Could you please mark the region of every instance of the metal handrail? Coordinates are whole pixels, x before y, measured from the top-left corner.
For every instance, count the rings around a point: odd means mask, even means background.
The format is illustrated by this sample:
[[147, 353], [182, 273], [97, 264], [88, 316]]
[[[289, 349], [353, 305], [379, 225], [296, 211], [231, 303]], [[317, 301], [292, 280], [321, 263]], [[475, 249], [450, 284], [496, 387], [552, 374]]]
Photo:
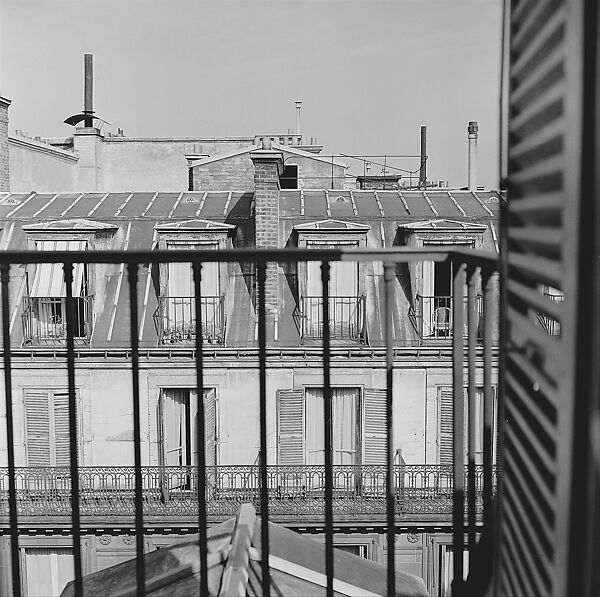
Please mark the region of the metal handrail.
[[[334, 340], [349, 340], [359, 342], [364, 341], [365, 335], [365, 314], [366, 298], [364, 294], [359, 296], [329, 296], [329, 316], [330, 338]], [[322, 339], [324, 324], [322, 317], [323, 297], [319, 296], [300, 296], [301, 335], [302, 339]]]
[[[159, 303], [155, 316], [160, 344], [194, 343], [196, 337], [195, 300], [193, 296], [180, 297], [168, 296], [159, 296]], [[224, 296], [202, 296], [200, 300], [202, 340], [210, 344], [223, 344], [225, 339], [226, 321], [224, 309]]]
[[[23, 307], [22, 318], [24, 343], [55, 344], [65, 344], [67, 336], [66, 311], [66, 297], [33, 297], [25, 296], [23, 300]], [[87, 343], [91, 337], [92, 331], [93, 296], [86, 296], [82, 297], [74, 297], [74, 301], [76, 313], [76, 323], [74, 333], [74, 339], [78, 342]]]

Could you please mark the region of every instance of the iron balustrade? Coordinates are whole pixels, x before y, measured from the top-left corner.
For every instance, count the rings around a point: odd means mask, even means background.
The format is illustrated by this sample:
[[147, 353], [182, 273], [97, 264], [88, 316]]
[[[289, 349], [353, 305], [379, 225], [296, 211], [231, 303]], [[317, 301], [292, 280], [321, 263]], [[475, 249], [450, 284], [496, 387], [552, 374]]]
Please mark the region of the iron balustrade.
[[[194, 343], [196, 332], [196, 310], [194, 297], [174, 297], [160, 296], [159, 305], [155, 315], [160, 343], [165, 344]], [[201, 329], [203, 341], [209, 344], [223, 344], [225, 339], [225, 330], [226, 326], [223, 296], [203, 296], [200, 301], [201, 319]]]
[[[325, 467], [318, 465], [284, 466], [270, 465], [266, 468], [270, 514], [291, 523], [295, 518], [311, 516], [321, 519], [324, 513]], [[452, 507], [453, 478], [451, 465], [394, 465], [393, 489], [396, 515], [400, 518], [412, 515], [450, 515]], [[135, 467], [79, 467], [79, 499], [83, 524], [88, 517], [102, 517], [104, 526], [109, 527], [114, 517], [116, 526], [122, 526], [121, 517], [134, 515]], [[339, 516], [354, 515], [356, 524], [364, 517], [364, 522], [385, 521], [386, 465], [333, 465], [333, 513]], [[141, 470], [145, 518], [190, 517], [197, 513], [199, 480], [197, 466], [180, 466], [174, 467], [144, 466]], [[46, 517], [71, 517], [72, 484], [69, 467], [28, 467], [15, 469], [18, 515], [32, 519], [39, 517], [39, 523], [43, 525]], [[208, 515], [213, 519], [220, 519], [235, 515], [242, 503], [252, 502], [259, 507], [261, 490], [260, 467], [256, 465], [218, 466], [205, 467], [205, 493]], [[0, 526], [6, 526], [8, 521], [8, 469], [0, 469]], [[479, 464], [476, 468], [476, 504], [478, 515], [483, 511], [483, 467]]]
[[[417, 293], [414, 315], [419, 336], [421, 340], [435, 339], [436, 340], [452, 338], [453, 332], [453, 296], [423, 296]], [[476, 298], [477, 320], [477, 334], [478, 338], [482, 338], [482, 298], [480, 294]], [[464, 297], [464, 304], [465, 314], [468, 308], [468, 298]], [[465, 322], [463, 335], [466, 337], [468, 333], [468, 327]]]
[[[365, 339], [365, 312], [366, 296], [361, 296], [335, 296], [329, 297], [329, 327], [331, 340], [348, 340], [362, 343]], [[300, 300], [301, 306], [301, 335], [303, 340], [310, 339], [322, 340], [325, 327], [323, 317], [323, 297], [317, 296], [301, 296]]]
[[[540, 313], [538, 316], [538, 320], [546, 332], [551, 336], [561, 336], [561, 326], [558, 320], [546, 314]], [[562, 303], [564, 299], [564, 294], [555, 294], [547, 292], [544, 292], [544, 296], [554, 303]]]
[[[64, 345], [67, 338], [66, 307], [66, 297], [24, 297], [22, 318], [24, 343], [55, 345]], [[93, 296], [85, 297], [74, 297], [75, 305], [75, 323], [74, 338], [77, 343], [88, 344], [92, 332], [93, 302]]]
[[[480, 537], [489, 537], [494, 530], [493, 503], [495, 475], [492, 463], [494, 409], [492, 381], [493, 315], [497, 308], [497, 255], [466, 248], [404, 248], [386, 249], [261, 249], [137, 251], [0, 251], [0, 265], [7, 466], [2, 482], [8, 491], [1, 496], [10, 534], [12, 594], [21, 595], [21, 563], [19, 542], [23, 504], [45, 506], [53, 495], [69, 506], [64, 511], [69, 523], [65, 529], [73, 538], [74, 594], [83, 595], [82, 564], [82, 524], [97, 491], [114, 502], [116, 494], [127, 500], [126, 510], [135, 520], [137, 595], [146, 594], [144, 550], [146, 527], [154, 507], [177, 503], [172, 497], [187, 495], [199, 534], [200, 567], [199, 594], [208, 595], [207, 525], [214, 504], [231, 503], [241, 482], [243, 499], [247, 490], [260, 506], [261, 530], [261, 580], [263, 596], [271, 593], [269, 570], [269, 521], [288, 499], [290, 511], [298, 513], [299, 504], [317, 504], [308, 514], [324, 518], [326, 593], [332, 597], [335, 570], [333, 538], [335, 517], [340, 515], [340, 500], [361, 505], [369, 501], [384, 519], [388, 546], [394, 543], [402, 511], [398, 504], [398, 496], [420, 495], [419, 503], [425, 503], [424, 495], [433, 495], [434, 510], [439, 510], [438, 498], [451, 508], [453, 535], [454, 573], [458, 593], [463, 575], [463, 553], [467, 548], [473, 554], [480, 546]], [[194, 275], [195, 312], [194, 348], [197, 396], [204, 396], [204, 338], [201, 302], [201, 267], [203, 262], [254, 263], [257, 271], [256, 305], [258, 336], [260, 451], [259, 466], [250, 473], [226, 474], [228, 467], [207, 468], [203, 401], [199, 401], [196, 421], [197, 467], [172, 474], [159, 467], [142, 467], [141, 453], [138, 295], [138, 273], [140, 265], [191, 262]], [[394, 462], [396, 452], [392, 433], [395, 359], [392, 325], [396, 307], [397, 265], [401, 263], [450, 260], [454, 266], [453, 295], [462, 298], [452, 304], [453, 436], [454, 457], [451, 470], [431, 468], [436, 473], [427, 478], [422, 472], [402, 473]], [[74, 349], [78, 331], [77, 298], [71, 295], [74, 263], [126, 264], [130, 320], [130, 345], [126, 358], [131, 367], [133, 428], [133, 466], [126, 475], [125, 494], [93, 486], [84, 467], [79, 466], [78, 408], [75, 385], [75, 372], [80, 350]], [[69, 471], [55, 476], [56, 488], [47, 476], [39, 476], [39, 490], [26, 488], [32, 477], [15, 467], [15, 435], [12, 362], [20, 354], [10, 348], [11, 310], [9, 281], [11, 264], [63, 263], [66, 289], [66, 373], [69, 401]], [[267, 263], [321, 261], [322, 309], [323, 420], [325, 464], [313, 475], [305, 468], [298, 470], [272, 467], [267, 459], [267, 399], [266, 370], [269, 365], [266, 326], [267, 288], [273, 289], [272, 279], [267, 287]], [[332, 464], [331, 307], [329, 288], [330, 261], [374, 261], [383, 263], [383, 315], [385, 335], [386, 402], [385, 415], [385, 464], [376, 468], [340, 469]], [[480, 435], [477, 425], [475, 376], [481, 373], [476, 357], [482, 359], [484, 394], [483, 440], [483, 466], [476, 467], [475, 438]], [[395, 550], [387, 550], [387, 594], [395, 594]], [[463, 383], [468, 378], [468, 421], [465, 427]], [[482, 288], [483, 326], [480, 333], [480, 309], [475, 289]], [[41, 528], [51, 531], [49, 517], [41, 517]], [[436, 479], [437, 487], [410, 479]], [[468, 436], [468, 455], [465, 463], [464, 444]], [[244, 480], [251, 480], [252, 487], [244, 489]], [[482, 347], [476, 344], [482, 332]], [[476, 528], [481, 518], [484, 528]]]

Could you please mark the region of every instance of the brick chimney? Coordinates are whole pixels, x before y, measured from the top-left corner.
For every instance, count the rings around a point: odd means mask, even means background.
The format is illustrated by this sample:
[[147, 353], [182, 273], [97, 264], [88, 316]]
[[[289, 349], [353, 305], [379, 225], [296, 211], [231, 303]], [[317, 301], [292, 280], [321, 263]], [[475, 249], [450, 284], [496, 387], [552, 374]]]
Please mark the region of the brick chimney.
[[[279, 179], [283, 171], [283, 156], [281, 152], [272, 150], [270, 138], [262, 138], [262, 148], [251, 153], [250, 157], [255, 167], [254, 177], [255, 225], [255, 243], [257, 248], [270, 249], [279, 248], [279, 192], [280, 188]], [[267, 267], [265, 291], [266, 303], [267, 323], [276, 320], [278, 305], [278, 279], [276, 263], [269, 263]]]
[[0, 96], [0, 191], [10, 191], [9, 166], [9, 154], [8, 131], [8, 125], [9, 119], [8, 112], [11, 101], [5, 98]]

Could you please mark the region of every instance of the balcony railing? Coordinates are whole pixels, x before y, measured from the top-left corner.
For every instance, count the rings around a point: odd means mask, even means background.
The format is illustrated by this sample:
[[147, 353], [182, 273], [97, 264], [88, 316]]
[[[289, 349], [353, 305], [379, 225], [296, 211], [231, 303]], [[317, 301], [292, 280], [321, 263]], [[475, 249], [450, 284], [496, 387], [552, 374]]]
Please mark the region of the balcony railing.
[[[326, 471], [324, 466], [308, 465], [304, 466], [269, 466], [266, 471], [270, 514], [289, 523], [298, 518], [320, 520], [325, 512]], [[393, 489], [396, 516], [401, 518], [437, 515], [447, 518], [452, 512], [453, 475], [452, 466], [434, 465], [395, 465]], [[355, 522], [385, 522], [386, 465], [333, 465], [333, 513], [340, 517], [352, 515]], [[79, 472], [79, 492], [80, 514], [85, 525], [85, 518], [102, 517], [105, 526], [117, 517], [132, 516], [135, 511], [135, 467], [80, 467]], [[196, 466], [178, 467], [141, 467], [145, 517], [194, 517], [198, 509], [198, 470]], [[15, 468], [15, 480], [18, 514], [22, 517], [38, 518], [41, 524], [47, 516], [69, 517], [72, 513], [71, 500], [72, 486], [69, 467]], [[250, 502], [260, 507], [261, 485], [260, 466], [214, 466], [206, 468], [205, 494], [208, 514], [213, 520], [235, 515], [242, 503]], [[8, 526], [8, 471], [0, 468], [0, 526]], [[482, 513], [483, 467], [478, 465], [475, 470], [476, 488], [476, 511]]]
[[[497, 307], [497, 255], [471, 250], [434, 247], [392, 249], [260, 249], [137, 251], [0, 251], [0, 270], [7, 467], [3, 477], [2, 509], [7, 514], [13, 591], [18, 595], [22, 577], [19, 537], [26, 531], [20, 515], [39, 509], [37, 530], [53, 532], [55, 523], [47, 510], [63, 511], [63, 531], [72, 535], [75, 594], [82, 594], [82, 530], [87, 516], [97, 508], [101, 520], [118, 511], [133, 513], [136, 545], [136, 579], [138, 594], [144, 594], [146, 520], [161, 508], [173, 507], [179, 513], [185, 495], [192, 516], [189, 523], [199, 531], [200, 559], [200, 594], [208, 594], [207, 525], [214, 509], [249, 500], [260, 504], [261, 536], [261, 582], [264, 595], [271, 587], [269, 561], [269, 519], [286, 509], [295, 520], [302, 511], [325, 530], [325, 572], [328, 594], [333, 594], [334, 565], [334, 520], [346, 512], [348, 521], [356, 519], [353, 508], [375, 510], [385, 531], [388, 545], [393, 545], [404, 513], [413, 509], [429, 510], [439, 517], [440, 510], [451, 511], [454, 561], [462, 563], [466, 547], [473, 554], [478, 544], [478, 525], [483, 520], [484, 534], [493, 531], [492, 511], [494, 490], [493, 447], [493, 314]], [[189, 470], [142, 467], [142, 407], [146, 402], [140, 377], [139, 322], [140, 264], [189, 263], [192, 258], [195, 297], [201, 297], [202, 262], [247, 263], [256, 265], [256, 292], [259, 445], [260, 457], [258, 467], [207, 467], [206, 445], [198, 440], [197, 465]], [[396, 443], [393, 436], [394, 410], [402, 409], [394, 370], [397, 366], [394, 333], [398, 263], [430, 261], [453, 263], [453, 295], [461, 300], [452, 302], [453, 433], [454, 456], [452, 468], [430, 467], [402, 468], [394, 463]], [[79, 331], [78, 298], [71, 297], [73, 263], [126, 264], [129, 311], [129, 347], [122, 365], [131, 371], [133, 467], [95, 474], [79, 466], [80, 418], [75, 375], [80, 356], [75, 347]], [[32, 355], [11, 349], [11, 265], [62, 262], [67, 295], [64, 304], [66, 331], [64, 358], [69, 420], [69, 467], [53, 474], [24, 472], [15, 467], [16, 446], [20, 444], [22, 414], [13, 412], [21, 402], [14, 397], [12, 362]], [[322, 357], [324, 467], [273, 467], [268, 461], [267, 441], [273, 413], [269, 411], [267, 364], [267, 305], [273, 286], [266, 264], [320, 261], [323, 293], [310, 307], [311, 334], [318, 338]], [[341, 335], [359, 339], [364, 332], [364, 297], [355, 297], [341, 308], [329, 294], [331, 261], [374, 261], [382, 266], [380, 322], [385, 335], [386, 353], [371, 354], [373, 366], [385, 371], [385, 408], [380, 415], [387, 440], [381, 450], [381, 467], [337, 467], [333, 465], [332, 384], [332, 341]], [[197, 395], [204, 395], [204, 353], [210, 338], [223, 337], [224, 321], [221, 298], [217, 296], [203, 314], [203, 302], [187, 299], [180, 307], [160, 302], [161, 339], [177, 338], [177, 325], [187, 322], [186, 339], [193, 344]], [[395, 594], [395, 549], [386, 550], [388, 594]], [[476, 414], [478, 397], [476, 378], [483, 379], [484, 410], [483, 423]], [[483, 436], [483, 467], [476, 466], [476, 439]], [[204, 401], [198, 401], [198, 430], [206, 429]], [[464, 408], [463, 380], [468, 379], [468, 409]], [[479, 315], [477, 288], [482, 288], [483, 319]], [[468, 436], [468, 457], [465, 463], [464, 445]], [[476, 341], [482, 335], [481, 352]], [[466, 293], [467, 309], [462, 304]]]
[[[194, 297], [171, 297], [161, 296], [159, 300], [159, 306], [155, 315], [155, 320], [157, 325], [160, 343], [167, 344], [194, 343], [196, 338], [196, 309]], [[225, 339], [225, 323], [224, 296], [202, 296], [200, 303], [202, 340], [210, 344], [223, 344]]]
[[[538, 320], [546, 332], [551, 336], [560, 336], [561, 332], [561, 326], [559, 321], [545, 314], [541, 313], [538, 316]], [[547, 292], [544, 292], [544, 296], [548, 298], [551, 302], [558, 303], [562, 303], [564, 299], [564, 295], [560, 294], [555, 294]]]
[[[25, 344], [41, 344], [56, 345], [65, 344], [67, 336], [66, 315], [66, 297], [24, 297], [23, 304], [22, 322], [23, 326], [23, 339]], [[75, 318], [74, 340], [78, 343], [88, 343], [92, 332], [92, 296], [74, 298]]]
[[[414, 315], [418, 333], [421, 340], [446, 340], [452, 338], [453, 332], [453, 296], [424, 296], [417, 294]], [[474, 301], [477, 314], [477, 339], [482, 338], [482, 298], [479, 294]], [[466, 338], [468, 332], [467, 319], [468, 299], [464, 297], [464, 330], [463, 334]]]
[[[337, 296], [329, 297], [329, 332], [331, 340], [348, 340], [354, 342], [363, 342], [365, 338], [365, 295], [361, 296]], [[301, 332], [302, 340], [322, 340], [324, 334], [323, 305], [323, 296], [304, 296], [300, 298]]]

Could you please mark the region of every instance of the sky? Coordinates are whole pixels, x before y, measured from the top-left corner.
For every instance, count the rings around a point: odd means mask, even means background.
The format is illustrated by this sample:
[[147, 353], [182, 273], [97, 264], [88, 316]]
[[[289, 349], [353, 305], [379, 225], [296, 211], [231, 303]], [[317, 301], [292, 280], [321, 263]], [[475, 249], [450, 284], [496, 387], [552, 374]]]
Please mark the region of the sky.
[[[418, 155], [421, 125], [427, 125], [428, 179], [447, 180], [454, 187], [467, 183], [467, 125], [471, 119], [479, 122], [479, 155], [478, 184], [498, 188], [498, 130], [501, 18], [501, 0], [0, 0], [0, 94], [12, 100], [9, 130], [22, 129], [32, 136], [68, 136], [72, 129], [62, 121], [83, 108], [83, 53], [94, 55], [94, 108], [98, 116], [112, 123], [108, 130], [122, 128], [127, 136], [162, 137], [226, 136], [286, 133], [296, 126], [294, 100], [302, 100], [302, 131], [306, 140], [315, 136], [326, 154], [375, 155]], [[418, 159], [390, 159], [387, 163], [410, 170], [418, 168]]]

